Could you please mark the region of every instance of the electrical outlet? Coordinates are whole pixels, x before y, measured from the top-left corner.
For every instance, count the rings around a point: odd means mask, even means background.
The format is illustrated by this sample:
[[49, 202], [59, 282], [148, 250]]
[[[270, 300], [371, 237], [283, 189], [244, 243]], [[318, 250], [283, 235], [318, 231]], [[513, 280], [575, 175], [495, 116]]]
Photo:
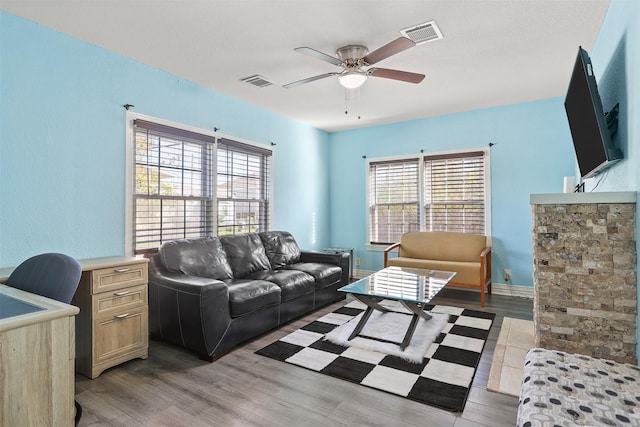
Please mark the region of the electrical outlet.
[[360, 267], [360, 257], [357, 257], [355, 260], [355, 265], [356, 267]]
[[511, 273], [512, 275], [511, 269], [504, 269], [503, 276], [504, 274], [504, 279], [506, 282], [510, 282], [511, 280]]

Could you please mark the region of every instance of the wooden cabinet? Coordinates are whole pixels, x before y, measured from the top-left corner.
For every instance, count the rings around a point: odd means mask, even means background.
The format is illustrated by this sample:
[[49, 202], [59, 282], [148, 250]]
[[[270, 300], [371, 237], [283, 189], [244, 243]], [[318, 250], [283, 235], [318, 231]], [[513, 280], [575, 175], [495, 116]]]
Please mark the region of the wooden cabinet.
[[80, 260], [83, 270], [80, 284], [72, 302], [81, 309], [76, 321], [76, 371], [90, 378], [95, 378], [106, 369], [135, 358], [148, 358], [148, 305], [147, 294], [148, 268], [146, 259], [122, 257], [111, 257]]

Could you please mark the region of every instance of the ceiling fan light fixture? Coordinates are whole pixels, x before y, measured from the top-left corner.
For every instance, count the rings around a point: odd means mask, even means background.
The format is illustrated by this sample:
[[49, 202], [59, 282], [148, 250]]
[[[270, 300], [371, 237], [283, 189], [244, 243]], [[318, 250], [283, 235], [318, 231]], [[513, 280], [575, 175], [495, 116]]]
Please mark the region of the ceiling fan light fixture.
[[361, 86], [367, 79], [367, 73], [363, 71], [357, 70], [350, 70], [342, 73], [338, 76], [338, 80], [342, 86], [348, 89], [355, 89]]

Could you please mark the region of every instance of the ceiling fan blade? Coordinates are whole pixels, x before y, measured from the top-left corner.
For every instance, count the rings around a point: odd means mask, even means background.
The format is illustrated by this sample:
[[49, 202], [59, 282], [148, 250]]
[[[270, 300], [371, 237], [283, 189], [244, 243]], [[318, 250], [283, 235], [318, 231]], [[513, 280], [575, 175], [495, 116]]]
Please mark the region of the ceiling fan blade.
[[331, 72], [333, 73], [327, 73], [311, 77], [301, 80], [290, 83], [283, 86], [285, 88], [290, 88], [311, 82], [339, 74], [340, 73]]
[[403, 71], [390, 69], [378, 68], [372, 68], [368, 70], [368, 74], [372, 76], [397, 80], [416, 84], [421, 82], [425, 77], [425, 75]]
[[332, 64], [340, 66], [343, 63], [335, 57], [316, 50], [308, 47], [299, 47], [294, 49], [295, 51], [312, 56], [316, 58]]
[[363, 59], [368, 65], [372, 65], [380, 61], [414, 46], [416, 44], [411, 40], [405, 37], [399, 37], [399, 38], [381, 47], [365, 56]]

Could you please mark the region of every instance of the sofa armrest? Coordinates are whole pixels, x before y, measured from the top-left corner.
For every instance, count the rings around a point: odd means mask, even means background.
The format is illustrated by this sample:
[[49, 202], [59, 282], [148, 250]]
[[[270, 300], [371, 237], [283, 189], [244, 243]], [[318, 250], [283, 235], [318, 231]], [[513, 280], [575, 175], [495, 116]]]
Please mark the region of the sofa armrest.
[[[163, 265], [158, 254], [145, 255], [149, 260], [149, 281], [157, 286], [161, 286], [173, 289], [177, 291], [192, 294], [201, 294], [204, 292], [213, 292], [217, 291], [219, 293], [218, 297], [223, 297], [228, 299], [228, 292], [227, 285], [223, 282], [219, 280], [210, 278], [188, 275], [167, 270]], [[219, 294], [224, 293], [224, 295]]]
[[344, 252], [335, 253], [331, 252], [307, 251], [301, 251], [300, 262], [309, 262], [336, 265], [342, 269], [341, 284], [349, 284], [350, 266], [350, 252]]
[[386, 269], [388, 262], [388, 256], [390, 252], [400, 247], [400, 243], [399, 242], [391, 245], [384, 249], [384, 266]]
[[162, 264], [158, 254], [146, 255], [149, 260], [149, 331], [154, 336], [183, 346], [193, 350], [202, 355], [211, 355], [226, 331], [231, 321], [228, 288], [224, 282], [214, 279], [194, 276], [168, 271]]
[[226, 284], [219, 280], [169, 272], [166, 274], [154, 276], [149, 278], [150, 282], [157, 286], [161, 286], [173, 289], [176, 291], [191, 294], [197, 294], [201, 295], [208, 292], [218, 292], [223, 291], [225, 295], [217, 295], [220, 297], [228, 297], [228, 289]]

